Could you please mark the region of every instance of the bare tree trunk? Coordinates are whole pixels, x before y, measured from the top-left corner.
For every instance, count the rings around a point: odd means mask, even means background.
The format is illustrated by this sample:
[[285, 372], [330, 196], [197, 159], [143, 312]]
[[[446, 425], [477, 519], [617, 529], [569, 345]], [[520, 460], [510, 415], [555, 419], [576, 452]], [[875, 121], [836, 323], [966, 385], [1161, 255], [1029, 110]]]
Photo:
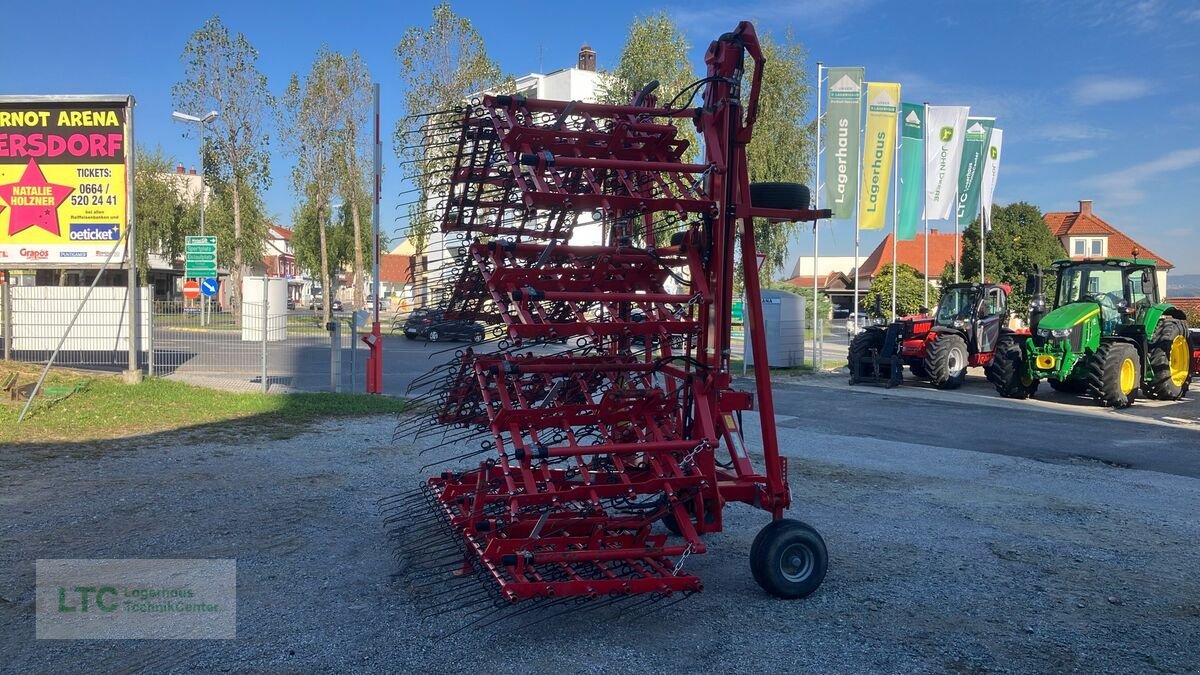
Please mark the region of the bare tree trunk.
[[351, 212], [353, 225], [354, 259], [353, 281], [354, 285], [353, 301], [355, 309], [362, 309], [364, 304], [363, 289], [364, 259], [363, 255], [359, 204], [357, 198], [351, 198]]
[[242, 290], [244, 274], [242, 245], [242, 226], [240, 208], [240, 188], [238, 179], [235, 175], [231, 183], [231, 191], [233, 214], [234, 236], [234, 248], [233, 267], [231, 276], [232, 286], [232, 300], [230, 308], [235, 325], [241, 325], [242, 309]]
[[319, 232], [321, 271], [323, 315], [323, 322], [327, 324], [331, 319], [331, 308], [334, 296], [330, 277], [326, 231], [326, 227], [321, 215], [322, 209], [318, 205], [316, 215], [316, 220]]

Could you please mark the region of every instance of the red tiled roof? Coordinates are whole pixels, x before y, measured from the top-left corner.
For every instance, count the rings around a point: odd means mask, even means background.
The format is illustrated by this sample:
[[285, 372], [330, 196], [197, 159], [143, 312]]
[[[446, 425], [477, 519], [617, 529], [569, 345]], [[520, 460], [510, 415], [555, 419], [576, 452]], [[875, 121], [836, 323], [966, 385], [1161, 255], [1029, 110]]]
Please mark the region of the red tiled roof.
[[389, 254], [380, 255], [380, 280], [383, 282], [399, 284], [407, 283], [412, 280], [410, 270], [412, 256]]
[[1168, 297], [1167, 301], [1174, 305], [1189, 315], [1195, 314], [1200, 316], [1200, 297]]
[[285, 240], [291, 240], [293, 232], [292, 230], [279, 225], [272, 224], [269, 226], [271, 231], [279, 237]]
[[[815, 279], [819, 288], [829, 288], [840, 278], [851, 284], [846, 274], [834, 271], [823, 277], [819, 276]], [[803, 288], [812, 288], [814, 284], [814, 276], [797, 276], [787, 280], [787, 283]]]
[[[952, 262], [955, 257], [958, 239], [954, 233], [942, 233], [931, 229], [929, 237], [929, 276], [934, 277], [940, 275], [947, 262]], [[909, 265], [923, 275], [925, 271], [925, 233], [918, 233], [913, 240], [901, 240], [896, 243], [896, 259], [901, 264]], [[862, 276], [873, 278], [878, 275], [885, 266], [893, 263], [893, 234], [889, 233], [879, 245], [861, 264]]]
[[[1090, 203], [1085, 203], [1079, 212], [1053, 212], [1044, 214], [1044, 219], [1054, 236], [1061, 240], [1065, 237], [1099, 235], [1106, 236], [1108, 240], [1108, 257], [1146, 258], [1154, 259], [1160, 268], [1173, 269], [1174, 265], [1164, 258], [1155, 254], [1097, 216], [1092, 212]], [[1069, 242], [1063, 242], [1065, 248], [1070, 252]], [[1075, 258], [1082, 258], [1087, 256], [1071, 256]]]

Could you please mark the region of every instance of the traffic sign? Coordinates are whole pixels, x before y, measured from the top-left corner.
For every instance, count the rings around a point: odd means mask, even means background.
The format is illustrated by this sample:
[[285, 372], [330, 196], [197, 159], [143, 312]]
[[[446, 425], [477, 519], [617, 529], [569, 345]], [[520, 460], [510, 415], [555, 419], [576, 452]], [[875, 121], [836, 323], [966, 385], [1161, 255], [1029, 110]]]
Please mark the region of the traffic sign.
[[217, 271], [216, 258], [217, 236], [188, 236], [185, 240], [185, 278], [203, 278], [216, 276]]
[[190, 280], [184, 283], [183, 294], [187, 299], [192, 300], [197, 299], [200, 295], [200, 284], [194, 280]]
[[212, 297], [218, 292], [219, 287], [218, 280], [214, 278], [205, 278], [200, 283], [200, 290], [205, 296]]

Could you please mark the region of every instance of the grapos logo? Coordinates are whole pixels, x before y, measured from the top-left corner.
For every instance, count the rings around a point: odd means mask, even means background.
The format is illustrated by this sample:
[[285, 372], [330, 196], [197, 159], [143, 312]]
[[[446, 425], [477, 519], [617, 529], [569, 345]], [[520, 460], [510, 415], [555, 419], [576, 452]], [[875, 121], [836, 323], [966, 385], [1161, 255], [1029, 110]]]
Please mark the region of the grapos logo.
[[953, 138], [954, 132], [953, 128], [949, 126], [941, 128], [939, 136], [942, 142], [949, 142]]
[[994, 160], [998, 159], [999, 152], [997, 147], [993, 146], [989, 148], [989, 154], [991, 159]]

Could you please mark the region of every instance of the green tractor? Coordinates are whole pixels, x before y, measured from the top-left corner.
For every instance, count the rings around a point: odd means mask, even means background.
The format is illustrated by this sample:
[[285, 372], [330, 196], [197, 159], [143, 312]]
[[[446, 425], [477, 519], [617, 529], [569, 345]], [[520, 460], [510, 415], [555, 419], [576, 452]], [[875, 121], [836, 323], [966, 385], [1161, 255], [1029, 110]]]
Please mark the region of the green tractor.
[[1173, 305], [1161, 301], [1154, 260], [1131, 258], [1057, 260], [1052, 267], [1058, 281], [1053, 310], [1046, 312], [1041, 270], [1031, 273], [1028, 288], [1033, 298], [1029, 332], [1005, 332], [1000, 338], [986, 375], [1002, 396], [1022, 399], [1034, 394], [1040, 380], [1046, 379], [1056, 391], [1089, 394], [1104, 406], [1125, 407], [1133, 403], [1139, 391], [1153, 399], [1172, 400], [1182, 398], [1190, 379], [1190, 352], [1184, 313]]

